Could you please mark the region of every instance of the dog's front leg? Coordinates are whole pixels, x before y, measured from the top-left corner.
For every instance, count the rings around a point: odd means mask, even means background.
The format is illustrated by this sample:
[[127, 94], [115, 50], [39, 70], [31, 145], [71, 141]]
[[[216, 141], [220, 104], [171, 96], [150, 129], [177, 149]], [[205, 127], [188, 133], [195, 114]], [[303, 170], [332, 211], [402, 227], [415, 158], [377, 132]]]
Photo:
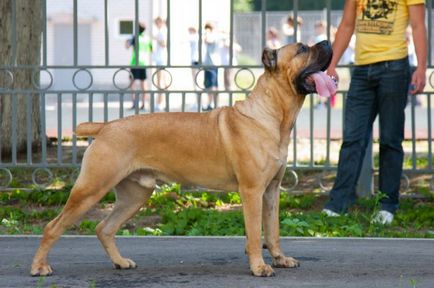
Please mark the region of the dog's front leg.
[[270, 265], [265, 264], [262, 256], [261, 241], [261, 231], [262, 205], [263, 189], [249, 187], [244, 188], [240, 187], [240, 194], [243, 204], [243, 211], [245, 223], [247, 243], [246, 246], [246, 252], [249, 258], [250, 269], [255, 276], [261, 276], [263, 277], [274, 276], [274, 272]]
[[295, 267], [299, 267], [299, 262], [295, 259], [291, 257], [286, 257], [281, 249], [280, 245], [279, 234], [279, 205], [280, 187], [281, 179], [275, 179], [270, 183], [265, 192], [263, 198], [263, 217], [264, 237], [265, 243], [273, 259], [272, 263], [274, 267], [286, 268]]

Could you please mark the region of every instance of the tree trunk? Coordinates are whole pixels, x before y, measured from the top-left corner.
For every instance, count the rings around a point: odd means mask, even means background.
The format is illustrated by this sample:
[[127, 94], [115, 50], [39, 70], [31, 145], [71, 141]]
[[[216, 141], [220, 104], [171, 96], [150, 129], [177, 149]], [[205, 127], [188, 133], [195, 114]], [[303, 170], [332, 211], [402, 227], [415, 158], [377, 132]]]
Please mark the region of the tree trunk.
[[[30, 140], [32, 146], [40, 144], [41, 130], [39, 93], [29, 91], [36, 89], [32, 83], [39, 83], [39, 68], [41, 57], [41, 42], [42, 24], [44, 20], [42, 18], [42, 0], [0, 0], [0, 37], [0, 152], [7, 153], [12, 150], [12, 121], [13, 101], [12, 97], [16, 97], [16, 147], [18, 152], [25, 150], [27, 143], [27, 135], [31, 128], [31, 135]], [[14, 28], [12, 25], [12, 10], [15, 2], [16, 20], [15, 36], [16, 38], [15, 51], [16, 59], [14, 59], [13, 38]], [[32, 65], [34, 68], [19, 68], [18, 65]], [[9, 70], [13, 75], [13, 82], [8, 76]], [[19, 91], [25, 90], [30, 92], [24, 92], [10, 93], [13, 91]], [[31, 125], [27, 125], [28, 117], [30, 117]], [[31, 115], [27, 114], [29, 104]], [[11, 66], [7, 68], [1, 66]]]

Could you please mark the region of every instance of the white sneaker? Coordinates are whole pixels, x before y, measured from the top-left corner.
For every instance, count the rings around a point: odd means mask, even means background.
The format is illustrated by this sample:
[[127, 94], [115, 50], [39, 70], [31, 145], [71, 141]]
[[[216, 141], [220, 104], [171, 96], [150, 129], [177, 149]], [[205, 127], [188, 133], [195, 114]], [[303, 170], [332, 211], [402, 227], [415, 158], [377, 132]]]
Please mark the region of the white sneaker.
[[326, 216], [331, 217], [337, 217], [341, 216], [340, 214], [333, 211], [329, 209], [324, 208], [322, 211], [322, 213], [326, 214]]
[[375, 216], [372, 221], [374, 223], [385, 225], [389, 225], [392, 223], [394, 216], [393, 214], [385, 210], [380, 210]]

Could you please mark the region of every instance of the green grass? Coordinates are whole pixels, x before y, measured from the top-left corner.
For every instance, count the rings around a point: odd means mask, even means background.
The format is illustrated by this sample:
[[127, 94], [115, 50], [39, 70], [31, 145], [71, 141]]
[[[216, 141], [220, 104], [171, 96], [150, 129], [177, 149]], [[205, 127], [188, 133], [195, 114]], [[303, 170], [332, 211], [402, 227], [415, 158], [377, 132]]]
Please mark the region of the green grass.
[[[378, 203], [380, 196], [369, 199], [360, 199], [347, 216], [333, 218], [326, 217], [320, 212], [327, 198], [325, 195], [310, 193], [297, 196], [282, 192], [280, 198], [280, 224], [282, 236], [343, 237], [411, 237], [434, 238], [434, 202], [432, 197], [426, 197], [419, 199], [402, 198], [400, 208], [391, 227], [371, 224], [372, 217], [378, 209]], [[187, 235], [191, 236], [204, 235], [224, 236], [245, 234], [240, 195], [234, 192], [228, 193], [182, 192], [178, 184], [172, 185], [163, 185], [160, 192], [154, 193], [149, 202], [147, 207], [142, 209], [139, 213], [119, 230], [118, 235]], [[45, 224], [57, 215], [68, 198], [70, 185], [61, 190], [41, 190], [35, 189], [29, 193], [18, 190], [0, 193], [0, 234], [41, 234]], [[94, 234], [96, 226], [101, 219], [85, 219], [79, 224], [72, 227], [68, 232], [74, 234]], [[110, 210], [112, 204], [115, 199], [114, 193], [110, 192], [96, 207], [96, 211]], [[155, 220], [149, 222], [151, 218]]]

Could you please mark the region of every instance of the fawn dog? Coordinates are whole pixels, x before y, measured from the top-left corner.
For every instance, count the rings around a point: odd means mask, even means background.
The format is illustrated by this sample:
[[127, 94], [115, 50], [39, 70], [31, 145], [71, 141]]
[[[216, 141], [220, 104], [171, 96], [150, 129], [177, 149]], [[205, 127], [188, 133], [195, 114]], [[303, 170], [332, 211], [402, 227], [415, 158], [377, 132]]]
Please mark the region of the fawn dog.
[[279, 202], [280, 184], [286, 168], [290, 133], [307, 94], [322, 90], [335, 93], [325, 72], [331, 60], [333, 50], [327, 40], [310, 47], [300, 43], [288, 45], [276, 50], [265, 48], [261, 57], [266, 71], [258, 78], [256, 85], [246, 100], [237, 102], [231, 107], [222, 107], [207, 113], [162, 113], [133, 116], [105, 123], [81, 123], [76, 130], [76, 134], [95, 138], [84, 154], [81, 170], [67, 202], [59, 215], [46, 225], [40, 245], [34, 257], [30, 275], [37, 276], [52, 275], [52, 270], [47, 261], [48, 252], [66, 229], [77, 221], [114, 186], [116, 193], [116, 202], [111, 214], [101, 221], [95, 229], [98, 237], [116, 269], [134, 269], [137, 265], [130, 259], [122, 257], [115, 243], [115, 234], [122, 224], [134, 215], [147, 201], [153, 192], [157, 181], [173, 181], [227, 191], [239, 191], [243, 206], [246, 234], [246, 251], [252, 273], [256, 276], [274, 276], [273, 268], [264, 262], [262, 254], [261, 235], [263, 226], [265, 244], [271, 254], [273, 267], [298, 267], [298, 260], [285, 256], [281, 249], [279, 239]]

